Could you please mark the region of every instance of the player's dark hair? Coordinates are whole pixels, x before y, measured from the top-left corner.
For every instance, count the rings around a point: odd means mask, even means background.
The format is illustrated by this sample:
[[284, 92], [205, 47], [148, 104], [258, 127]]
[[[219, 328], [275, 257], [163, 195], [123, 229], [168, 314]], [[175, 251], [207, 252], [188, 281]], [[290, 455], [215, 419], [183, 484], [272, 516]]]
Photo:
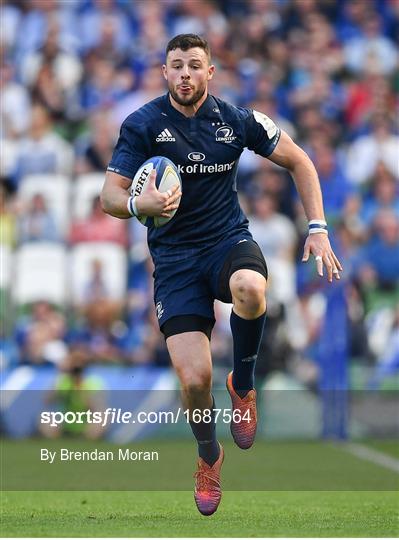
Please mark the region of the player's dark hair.
[[198, 35], [194, 34], [179, 34], [170, 40], [166, 48], [166, 57], [169, 52], [176, 49], [181, 49], [183, 52], [196, 47], [203, 49], [207, 55], [209, 62], [211, 59], [210, 48], [208, 42], [204, 39]]

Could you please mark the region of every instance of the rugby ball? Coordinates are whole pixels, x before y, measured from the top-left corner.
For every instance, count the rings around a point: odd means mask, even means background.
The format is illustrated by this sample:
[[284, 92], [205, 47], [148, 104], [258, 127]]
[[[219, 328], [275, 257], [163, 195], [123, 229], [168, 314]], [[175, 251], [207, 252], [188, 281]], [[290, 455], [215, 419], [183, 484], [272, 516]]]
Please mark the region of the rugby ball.
[[[154, 168], [156, 171], [156, 187], [161, 192], [165, 192], [176, 184], [180, 184], [180, 191], [182, 191], [182, 183], [180, 175], [177, 168], [173, 162], [167, 158], [162, 156], [156, 156], [149, 159], [139, 168], [134, 177], [130, 188], [132, 196], [140, 196], [146, 189], [148, 185], [148, 180], [151, 172]], [[141, 216], [138, 218], [141, 223], [148, 227], [161, 227], [170, 221], [178, 210], [176, 209], [171, 212], [171, 218]], [[176, 202], [180, 203], [180, 199]]]

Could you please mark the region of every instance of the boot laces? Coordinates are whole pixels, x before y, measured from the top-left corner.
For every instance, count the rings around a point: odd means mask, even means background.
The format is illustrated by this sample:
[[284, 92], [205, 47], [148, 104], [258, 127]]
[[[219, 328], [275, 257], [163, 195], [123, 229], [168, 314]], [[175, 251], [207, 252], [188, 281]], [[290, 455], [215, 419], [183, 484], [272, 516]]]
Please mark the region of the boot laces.
[[220, 487], [220, 483], [216, 475], [211, 472], [212, 471], [207, 472], [200, 468], [197, 472], [194, 473], [194, 478], [196, 479], [196, 483], [198, 491], [211, 491], [212, 488], [216, 487]]

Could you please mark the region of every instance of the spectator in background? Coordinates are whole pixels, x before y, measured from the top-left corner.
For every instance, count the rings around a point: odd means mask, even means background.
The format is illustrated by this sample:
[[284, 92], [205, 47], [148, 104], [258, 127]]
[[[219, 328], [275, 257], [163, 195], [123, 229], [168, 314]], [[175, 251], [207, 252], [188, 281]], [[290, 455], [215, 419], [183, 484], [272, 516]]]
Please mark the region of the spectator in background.
[[15, 70], [13, 66], [2, 58], [0, 70], [0, 90], [1, 94], [0, 107], [0, 115], [1, 121], [0, 126], [2, 138], [8, 137], [11, 139], [19, 138], [28, 129], [31, 103], [30, 95], [25, 86], [15, 80]]
[[240, 90], [240, 86], [237, 75], [233, 70], [218, 68], [218, 74], [219, 76], [217, 80], [211, 82], [211, 91], [213, 95], [217, 95], [221, 97], [221, 99], [228, 99], [231, 103], [236, 104], [240, 104], [242, 97]]
[[104, 32], [107, 32], [107, 40], [113, 50], [122, 54], [130, 48], [133, 37], [129, 19], [127, 15], [127, 8], [114, 0], [97, 0], [90, 3], [88, 7], [80, 16], [78, 25], [81, 42], [81, 46], [84, 52], [100, 46], [104, 43]]
[[397, 181], [399, 177], [398, 157], [399, 137], [392, 130], [389, 120], [383, 117], [374, 117], [372, 125], [372, 130], [370, 134], [359, 137], [349, 146], [346, 159], [347, 163], [347, 173], [350, 181], [355, 184], [363, 184], [370, 180], [375, 174], [378, 165], [381, 161]]
[[256, 13], [249, 13], [247, 17], [241, 21], [242, 23], [242, 34], [245, 39], [239, 40], [240, 48], [237, 52], [241, 58], [250, 59], [254, 62], [258, 63], [262, 63], [264, 58], [267, 57], [267, 29], [265, 17], [260, 16]]
[[162, 44], [166, 42], [168, 38], [168, 33], [165, 24], [165, 11], [166, 3], [164, 2], [150, 1], [145, 3], [140, 2], [135, 3], [135, 14], [137, 25], [139, 29], [131, 56], [133, 68], [141, 74], [144, 69], [148, 66], [162, 64], [164, 56], [162, 48]]
[[389, 75], [397, 67], [398, 53], [394, 43], [387, 37], [382, 34], [381, 29], [381, 20], [378, 13], [369, 10], [361, 20], [360, 35], [349, 39], [344, 48], [344, 55], [347, 68], [355, 73], [360, 73], [368, 69], [379, 74]]
[[299, 107], [296, 111], [296, 127], [298, 131], [298, 138], [306, 146], [313, 137], [314, 134], [323, 137], [329, 141], [340, 140], [342, 133], [342, 126], [339, 126], [337, 122], [330, 120], [328, 122], [324, 119], [318, 106], [313, 103], [308, 103], [304, 106]]
[[82, 108], [87, 112], [91, 112], [102, 108], [111, 107], [123, 97], [128, 90], [124, 73], [120, 74], [115, 65], [111, 61], [91, 53], [90, 61], [91, 65], [90, 70], [82, 87], [80, 100]]
[[269, 160], [262, 160], [254, 173], [251, 180], [242, 186], [250, 198], [255, 197], [260, 193], [267, 192], [275, 198], [277, 206], [279, 212], [291, 217], [294, 215], [294, 207], [293, 209], [294, 196], [292, 193], [293, 187], [292, 182], [290, 182], [288, 173], [273, 164], [269, 165]]
[[399, 285], [399, 219], [392, 210], [381, 210], [375, 215], [372, 232], [374, 233], [363, 248], [363, 254], [361, 264], [359, 271], [361, 281], [365, 287], [374, 287], [386, 289], [393, 291], [398, 291]]
[[57, 224], [51, 211], [48, 209], [46, 199], [41, 193], [36, 193], [28, 203], [28, 207], [24, 209], [18, 221], [18, 237], [19, 243], [23, 243], [37, 241], [51, 241], [55, 242], [60, 240], [60, 236], [57, 228]]
[[[340, 73], [344, 65], [344, 61], [341, 44], [337, 41], [334, 27], [331, 23], [332, 18], [329, 19], [322, 9], [319, 11], [315, 9], [305, 15], [304, 22], [304, 27], [307, 35], [309, 51], [314, 60], [312, 68], [316, 68], [320, 66], [320, 71], [326, 75], [331, 79], [334, 79], [336, 75]], [[324, 58], [322, 63], [316, 62], [320, 58]]]
[[230, 366], [231, 359], [233, 352], [233, 341], [231, 336], [230, 325], [231, 304], [225, 304], [217, 300], [214, 305], [215, 313], [217, 317], [215, 325], [212, 332], [211, 352], [212, 356], [212, 361], [214, 365], [222, 365], [228, 367]]
[[15, 247], [17, 234], [16, 221], [15, 209], [11, 200], [3, 183], [0, 186], [0, 222], [1, 226], [0, 231], [0, 246], [7, 246], [10, 248]]
[[396, 312], [392, 313], [392, 323], [387, 333], [385, 346], [382, 352], [378, 355], [377, 362], [374, 372], [368, 384], [368, 389], [375, 390], [380, 388], [385, 379], [393, 374], [398, 373], [399, 369], [399, 309], [397, 306]]
[[83, 318], [76, 323], [76, 327], [71, 331], [67, 341], [72, 350], [77, 348], [84, 357], [86, 363], [101, 362], [127, 362], [130, 358], [130, 352], [127, 347], [128, 341], [128, 329], [121, 317], [121, 307], [119, 303], [103, 298], [99, 298], [83, 306], [82, 310]]
[[24, 135], [29, 126], [29, 120], [31, 112], [31, 98], [26, 88], [15, 80], [15, 70], [11, 63], [6, 57], [5, 51], [0, 50], [0, 90], [1, 94], [0, 105], [0, 140], [1, 148], [0, 171], [2, 182], [8, 191], [14, 192], [17, 188], [15, 177], [19, 148], [19, 141]]
[[65, 101], [65, 96], [61, 86], [55, 75], [50, 63], [44, 62], [39, 68], [36, 79], [32, 86], [31, 93], [32, 96], [35, 101], [43, 104], [51, 113], [54, 119], [60, 120], [64, 118], [67, 109]]
[[[127, 318], [129, 330], [129, 341], [131, 350], [135, 352], [142, 347], [146, 333], [150, 327], [148, 320], [152, 309], [153, 287], [153, 281], [151, 277], [154, 270], [154, 266], [148, 250], [147, 241], [134, 236], [129, 261], [129, 272], [127, 302]], [[139, 229], [136, 225], [135, 229]], [[140, 354], [136, 357], [139, 358]]]
[[67, 50], [77, 50], [79, 43], [79, 36], [77, 30], [77, 20], [76, 13], [69, 8], [72, 2], [63, 2], [61, 3], [56, 0], [31, 0], [28, 2], [19, 3], [22, 8], [18, 29], [13, 48], [17, 60], [17, 64], [21, 66], [24, 62], [26, 56], [38, 50], [42, 47], [51, 26], [58, 25], [60, 35], [59, 39], [60, 45]]
[[[75, 413], [89, 411], [104, 411], [105, 405], [102, 380], [94, 375], [85, 375], [86, 361], [86, 355], [78, 348], [74, 348], [68, 355], [60, 367], [60, 372], [56, 379], [54, 387], [47, 395], [45, 399], [46, 405], [56, 407], [56, 410], [64, 412], [70, 411]], [[98, 439], [103, 435], [107, 427], [97, 423], [84, 422], [67, 422], [53, 426], [39, 421], [38, 428], [41, 434], [48, 438], [56, 438], [63, 435], [75, 436], [83, 436], [89, 439]]]
[[99, 196], [93, 199], [92, 207], [90, 215], [85, 219], [72, 222], [69, 235], [69, 243], [74, 244], [81, 242], [112, 242], [120, 245], [125, 248], [128, 243], [128, 239], [126, 225], [125, 221], [114, 218], [104, 213], [102, 209]]
[[[131, 42], [127, 41], [123, 46], [120, 42], [120, 35], [118, 37], [119, 21], [114, 10], [109, 13], [104, 13], [100, 18], [100, 26], [97, 37], [91, 44], [88, 50], [89, 53], [94, 54], [97, 58], [101, 58], [110, 62], [115, 66], [119, 68], [125, 65], [127, 65], [129, 48], [131, 48]], [[83, 22], [87, 17], [91, 18], [89, 14], [83, 15]], [[91, 31], [97, 31], [97, 29], [92, 29]], [[126, 23], [126, 18], [124, 22]]]
[[257, 195], [253, 202], [253, 212], [249, 217], [249, 226], [261, 249], [263, 254], [268, 262], [269, 280], [269, 295], [271, 302], [276, 302], [280, 304], [289, 304], [295, 297], [295, 288], [296, 284], [294, 258], [298, 238], [294, 225], [290, 219], [277, 211], [277, 200], [272, 194], [264, 192]]
[[377, 166], [374, 178], [371, 183], [369, 193], [365, 194], [363, 205], [360, 211], [360, 216], [364, 224], [368, 227], [372, 224], [377, 213], [381, 210], [385, 209], [392, 210], [399, 220], [399, 184], [386, 168], [383, 163], [380, 162]]
[[[19, 351], [16, 345], [14, 340], [9, 336], [4, 323], [0, 327], [0, 373], [9, 370], [16, 368], [20, 362]], [[2, 311], [2, 307], [0, 307], [0, 314], [4, 322], [5, 315]]]
[[373, 114], [374, 118], [378, 117], [387, 118], [394, 117], [396, 108], [396, 100], [391, 87], [389, 79], [383, 76], [366, 71], [362, 75], [347, 83], [345, 90], [346, 94], [346, 103], [344, 109], [344, 117], [348, 129], [346, 136], [352, 138], [364, 135], [365, 125], [367, 128]]
[[2, 24], [2, 28], [1, 43], [6, 50], [10, 50], [14, 49], [16, 43], [22, 16], [20, 9], [15, 5], [8, 3], [2, 2], [0, 6], [0, 16]]
[[32, 305], [30, 314], [18, 320], [16, 325], [15, 338], [19, 348], [20, 353], [21, 363], [37, 365], [47, 363], [54, 364], [58, 364], [63, 361], [67, 354], [67, 347], [64, 340], [66, 329], [66, 322], [64, 316], [46, 301], [39, 301]]
[[1, 151], [0, 168], [0, 179], [2, 185], [9, 194], [17, 192], [18, 187], [16, 177], [19, 147], [18, 140], [14, 140], [10, 138], [0, 138]]
[[29, 174], [57, 174], [70, 176], [73, 165], [73, 148], [60, 136], [54, 132], [54, 125], [49, 111], [42, 105], [36, 103], [32, 108], [31, 122], [28, 136], [21, 141], [17, 160], [17, 179], [19, 180]]
[[159, 76], [159, 72], [160, 68], [158, 64], [148, 66], [140, 75], [140, 86], [124, 96], [114, 104], [111, 110], [111, 115], [115, 124], [120, 124], [133, 111], [140, 107], [149, 99], [154, 98], [164, 91], [164, 82]]
[[76, 145], [76, 151], [77, 155], [76, 160], [75, 171], [77, 175], [93, 172], [102, 172], [111, 158], [115, 137], [115, 130], [111, 121], [109, 112], [106, 110], [98, 110], [91, 115], [89, 119], [88, 128], [87, 132], [78, 139]]
[[300, 87], [291, 93], [291, 103], [297, 108], [309, 105], [316, 106], [325, 119], [332, 119], [339, 118], [344, 107], [344, 95], [341, 86], [330, 79], [323, 69], [312, 66], [309, 75], [309, 80], [307, 84]]
[[362, 24], [366, 17], [370, 16], [370, 4], [361, 0], [352, 0], [349, 2], [344, 2], [342, 6], [336, 23], [337, 31], [337, 36], [341, 42], [346, 43], [352, 39], [361, 37], [362, 33]]
[[354, 189], [347, 179], [343, 170], [338, 163], [336, 154], [330, 143], [326, 140], [322, 140], [315, 134], [312, 141], [312, 155], [315, 166], [318, 173], [323, 194], [325, 214], [328, 222], [335, 222], [340, 218], [342, 214], [346, 214], [351, 199], [354, 195]]
[[[54, 17], [50, 17], [47, 22], [47, 33], [42, 47], [29, 53], [22, 62], [21, 71], [21, 79], [27, 87], [34, 88], [36, 84], [47, 101], [51, 101], [51, 97], [48, 89], [44, 86], [43, 81], [38, 81], [39, 75], [43, 72], [43, 68], [46, 68], [47, 72], [45, 81], [51, 81], [52, 86], [57, 92], [59, 99], [64, 99], [64, 96], [74, 91], [79, 83], [83, 73], [81, 61], [73, 54], [65, 50], [62, 46], [59, 23]], [[61, 102], [58, 106], [63, 106]]]
[[346, 287], [346, 296], [348, 304], [349, 346], [350, 354], [352, 358], [360, 359], [362, 363], [368, 363], [371, 359], [371, 353], [369, 347], [369, 342], [365, 320], [365, 309], [363, 303], [362, 294], [356, 279], [356, 274], [360, 258], [360, 242], [358, 236], [351, 226], [348, 226], [347, 220], [344, 219], [337, 223], [334, 239], [337, 246], [337, 250], [345, 267]]
[[103, 265], [101, 259], [93, 259], [91, 262], [91, 271], [90, 276], [85, 288], [84, 293], [84, 303], [89, 304], [96, 301], [105, 299], [109, 298], [109, 293], [103, 274]]
[[169, 355], [164, 338], [160, 333], [155, 331], [158, 327], [158, 323], [155, 311], [152, 309], [148, 309], [142, 330], [142, 334], [141, 339], [133, 350], [132, 352], [131, 361], [136, 364], [150, 364], [161, 367], [171, 366]]
[[359, 236], [357, 229], [353, 227], [351, 221], [343, 217], [340, 221], [337, 222], [334, 233], [334, 240], [337, 245], [337, 250], [341, 257], [345, 266], [345, 271], [348, 281], [353, 280], [356, 274], [361, 255], [360, 256], [361, 246], [365, 241], [365, 233], [369, 232], [363, 228], [361, 230], [361, 236]]

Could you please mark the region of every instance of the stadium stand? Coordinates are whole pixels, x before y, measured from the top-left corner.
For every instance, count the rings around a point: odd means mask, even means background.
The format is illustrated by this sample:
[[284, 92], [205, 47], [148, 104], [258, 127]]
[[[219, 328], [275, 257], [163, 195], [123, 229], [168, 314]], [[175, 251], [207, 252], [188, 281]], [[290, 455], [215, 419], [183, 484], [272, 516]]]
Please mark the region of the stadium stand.
[[67, 281], [67, 274], [68, 270], [67, 259], [67, 251], [65, 246], [54, 243], [46, 242], [26, 243], [18, 248], [15, 255], [14, 269], [15, 275], [15, 280], [13, 280], [13, 297], [15, 302], [20, 305], [28, 304], [41, 300], [46, 300], [57, 305], [61, 306], [65, 305], [68, 296]]
[[91, 211], [93, 200], [94, 198], [99, 196], [104, 182], [104, 173], [94, 173], [94, 172], [78, 176], [76, 179], [73, 192], [73, 208], [72, 212], [74, 219], [84, 219], [88, 217]]
[[115, 300], [123, 300], [126, 291], [127, 267], [127, 260], [126, 251], [120, 246], [114, 243], [100, 242], [82, 242], [75, 246], [71, 251], [71, 263], [70, 267], [71, 277], [71, 287], [73, 302], [77, 305], [87, 302], [97, 282], [102, 288], [102, 296]]
[[29, 204], [34, 196], [38, 194], [43, 197], [48, 209], [52, 214], [52, 222], [53, 232], [63, 238], [65, 238], [69, 226], [70, 216], [70, 192], [71, 186], [68, 177], [60, 175], [47, 174], [47, 175], [36, 174], [26, 176], [22, 178], [19, 190], [20, 202], [25, 205], [24, 217], [29, 211]]

